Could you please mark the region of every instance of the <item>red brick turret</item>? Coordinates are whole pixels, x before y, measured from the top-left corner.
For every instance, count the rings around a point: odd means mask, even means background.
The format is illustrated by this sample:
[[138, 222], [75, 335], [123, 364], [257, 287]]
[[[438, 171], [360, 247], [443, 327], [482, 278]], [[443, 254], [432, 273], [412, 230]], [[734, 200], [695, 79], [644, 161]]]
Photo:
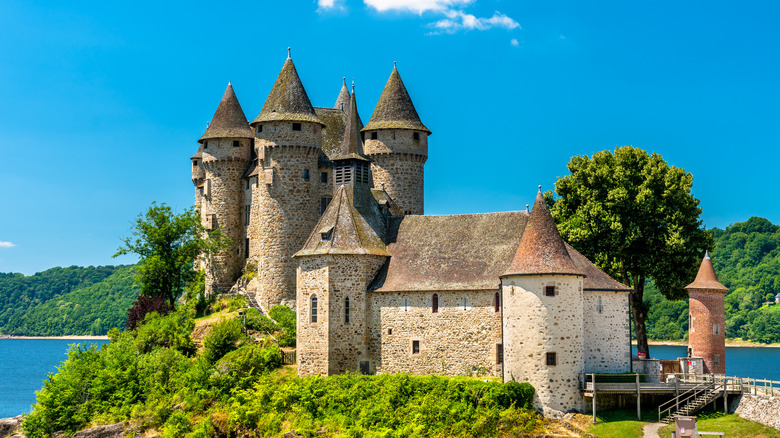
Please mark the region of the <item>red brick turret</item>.
[[689, 339], [689, 349], [691, 356], [702, 357], [704, 362], [704, 373], [725, 374], [725, 314], [724, 305], [725, 293], [729, 290], [719, 282], [715, 273], [709, 254], [706, 253], [694, 282], [685, 287], [689, 294], [689, 310], [690, 316]]

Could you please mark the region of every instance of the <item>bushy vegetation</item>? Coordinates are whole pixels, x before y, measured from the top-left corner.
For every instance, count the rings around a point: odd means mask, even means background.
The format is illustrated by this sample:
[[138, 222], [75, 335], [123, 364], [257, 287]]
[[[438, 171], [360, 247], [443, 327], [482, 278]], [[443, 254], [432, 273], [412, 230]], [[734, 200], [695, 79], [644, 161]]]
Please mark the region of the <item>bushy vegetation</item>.
[[31, 276], [0, 273], [0, 333], [23, 336], [104, 335], [113, 327], [125, 327], [128, 309], [140, 291], [133, 283], [136, 276], [134, 266], [119, 266], [79, 267], [73, 266], [66, 268], [53, 268]]
[[[726, 322], [726, 337], [765, 343], [780, 342], [780, 305], [765, 305], [766, 302], [773, 302], [780, 291], [780, 227], [763, 218], [753, 217], [745, 222], [731, 224], [724, 230], [714, 228], [711, 232], [714, 238], [715, 248], [711, 255], [720, 282], [730, 289], [725, 298]], [[688, 299], [670, 301], [663, 297], [650, 282], [645, 296], [650, 308], [648, 320], [648, 331], [650, 339], [663, 340], [683, 340], [688, 330]]]

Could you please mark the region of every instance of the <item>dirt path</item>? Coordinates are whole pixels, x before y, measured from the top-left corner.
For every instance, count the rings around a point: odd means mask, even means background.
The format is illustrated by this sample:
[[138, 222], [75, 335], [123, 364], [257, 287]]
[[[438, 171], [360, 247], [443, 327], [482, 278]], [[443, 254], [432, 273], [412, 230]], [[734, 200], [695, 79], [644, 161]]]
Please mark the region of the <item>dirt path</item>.
[[658, 431], [663, 425], [660, 423], [648, 423], [643, 426], [643, 432], [645, 438], [659, 438]]

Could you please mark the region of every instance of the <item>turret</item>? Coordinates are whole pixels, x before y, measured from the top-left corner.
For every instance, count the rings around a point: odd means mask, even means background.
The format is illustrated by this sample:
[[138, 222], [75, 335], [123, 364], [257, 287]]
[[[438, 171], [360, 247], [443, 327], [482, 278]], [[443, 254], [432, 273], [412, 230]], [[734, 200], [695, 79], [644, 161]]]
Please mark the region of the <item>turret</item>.
[[421, 121], [397, 69], [394, 67], [376, 106], [369, 122], [362, 130], [365, 141], [365, 153], [372, 161], [373, 182], [375, 187], [384, 187], [387, 192], [405, 214], [424, 214], [424, 167], [428, 154], [428, 136], [432, 133]]
[[548, 415], [582, 409], [582, 400], [578, 386], [578, 379], [584, 368], [583, 321], [583, 275], [572, 260], [543, 198], [541, 186], [511, 265], [501, 277], [504, 348], [505, 359], [503, 372], [505, 380], [529, 381], [535, 387], [534, 406]]
[[214, 290], [229, 290], [241, 273], [245, 256], [243, 249], [244, 232], [242, 194], [242, 176], [249, 162], [252, 147], [253, 135], [230, 82], [206, 131], [199, 140], [201, 147], [198, 154], [193, 157], [193, 180], [203, 178], [197, 197], [201, 197], [200, 207], [202, 220], [207, 229], [221, 228], [223, 235], [231, 240], [230, 248], [214, 256], [207, 268], [206, 284], [207, 292]]
[[729, 290], [718, 281], [710, 256], [707, 251], [694, 281], [684, 288], [689, 292], [689, 357], [702, 357], [704, 366], [703, 373], [725, 374], [725, 293]]
[[249, 234], [249, 260], [257, 263], [259, 286], [259, 303], [267, 308], [284, 302], [291, 305], [295, 297], [295, 277], [296, 263], [291, 256], [300, 248], [319, 217], [318, 202], [315, 185], [322, 139], [322, 123], [315, 113], [287, 49], [288, 57], [260, 113], [251, 124], [254, 134], [259, 167], [257, 187], [253, 190]]

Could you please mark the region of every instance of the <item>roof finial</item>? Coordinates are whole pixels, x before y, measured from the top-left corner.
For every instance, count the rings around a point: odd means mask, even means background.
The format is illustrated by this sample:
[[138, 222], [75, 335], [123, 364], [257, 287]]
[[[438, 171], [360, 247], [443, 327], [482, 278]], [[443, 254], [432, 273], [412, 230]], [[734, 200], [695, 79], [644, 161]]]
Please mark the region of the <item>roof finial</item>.
[[346, 78], [344, 75], [343, 80], [343, 84], [346, 85]]
[[287, 48], [288, 54], [287, 59], [291, 59], [291, 48], [289, 47]]
[[228, 85], [228, 86], [232, 86], [230, 79]]
[[526, 212], [530, 212], [529, 205], [530, 204], [526, 204]]
[[541, 193], [541, 187], [543, 186], [539, 185], [538, 186], [539, 193]]
[[710, 258], [708, 250], [706, 250], [705, 253], [705, 259], [709, 259]]
[[394, 69], [397, 68], [397, 63], [398, 62], [394, 61]]
[[352, 82], [352, 94], [354, 94], [355, 90], [355, 81], [353, 77]]

